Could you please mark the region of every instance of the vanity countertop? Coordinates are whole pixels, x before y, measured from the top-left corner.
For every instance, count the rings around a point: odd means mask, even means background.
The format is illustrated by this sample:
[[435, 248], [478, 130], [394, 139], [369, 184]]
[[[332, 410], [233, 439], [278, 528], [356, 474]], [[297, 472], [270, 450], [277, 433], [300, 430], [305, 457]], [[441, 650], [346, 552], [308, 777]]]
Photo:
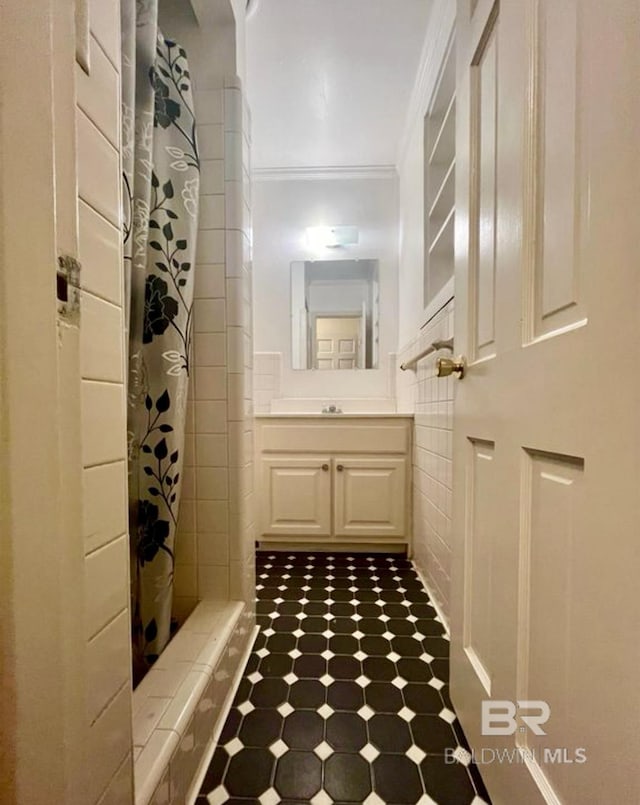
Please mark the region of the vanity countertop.
[[290, 413], [257, 413], [254, 415], [256, 419], [311, 419], [332, 420], [355, 419], [413, 419], [414, 415], [409, 413], [374, 413], [370, 412], [362, 413], [345, 413], [333, 414], [311, 413]]

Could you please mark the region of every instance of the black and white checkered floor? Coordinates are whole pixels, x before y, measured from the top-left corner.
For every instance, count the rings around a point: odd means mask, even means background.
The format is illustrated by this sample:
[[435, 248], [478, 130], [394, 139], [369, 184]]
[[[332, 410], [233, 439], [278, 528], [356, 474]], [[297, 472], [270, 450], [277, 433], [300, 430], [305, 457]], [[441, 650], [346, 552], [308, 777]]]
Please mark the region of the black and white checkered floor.
[[[257, 609], [260, 631], [197, 801], [200, 805], [300, 803], [323, 805], [330, 803], [476, 805], [490, 801], [477, 770], [469, 761], [468, 747], [448, 695], [448, 639], [429, 598], [409, 561], [393, 555], [282, 553], [257, 554]], [[446, 762], [445, 749], [455, 749], [460, 762]]]

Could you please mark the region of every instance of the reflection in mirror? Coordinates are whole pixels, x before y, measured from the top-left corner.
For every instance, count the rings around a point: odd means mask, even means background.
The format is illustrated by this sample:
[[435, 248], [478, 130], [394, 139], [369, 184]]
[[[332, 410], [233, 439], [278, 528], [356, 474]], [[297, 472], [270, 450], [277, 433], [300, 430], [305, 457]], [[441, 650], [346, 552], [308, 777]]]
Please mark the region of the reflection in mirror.
[[369, 369], [378, 367], [379, 339], [379, 289], [377, 260], [320, 260], [292, 263], [291, 321], [292, 325], [292, 365], [294, 369]]

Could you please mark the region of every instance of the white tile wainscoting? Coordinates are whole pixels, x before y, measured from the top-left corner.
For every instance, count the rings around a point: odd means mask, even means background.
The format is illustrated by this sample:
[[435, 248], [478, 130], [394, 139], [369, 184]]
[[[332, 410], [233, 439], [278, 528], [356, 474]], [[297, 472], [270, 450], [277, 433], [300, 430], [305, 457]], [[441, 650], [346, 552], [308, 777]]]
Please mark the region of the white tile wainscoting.
[[311, 397], [297, 396], [289, 396], [283, 382], [283, 354], [279, 352], [256, 352], [254, 356], [254, 406], [256, 414], [277, 413], [283, 414], [294, 413], [320, 413], [325, 406], [335, 405], [346, 413], [393, 413], [397, 410], [395, 396], [395, 379], [397, 356], [390, 352], [384, 368], [386, 372], [386, 397], [357, 397], [345, 394], [340, 383], [340, 375], [333, 372], [327, 373], [327, 390], [334, 392], [334, 396]]
[[[202, 160], [199, 225], [194, 303], [194, 374], [189, 393], [183, 495], [178, 526], [174, 613], [180, 623], [186, 619], [198, 601], [209, 597], [251, 600], [253, 593], [253, 449], [251, 263], [250, 241], [249, 114], [238, 77], [209, 78], [204, 85], [196, 83], [195, 102], [200, 125], [198, 131]], [[194, 65], [193, 74], [199, 76], [199, 48], [188, 49]]]
[[[414, 412], [413, 519], [413, 560], [424, 579], [432, 598], [446, 620], [449, 615], [451, 552], [453, 421], [454, 382], [452, 377], [436, 378], [435, 363], [438, 355], [434, 354], [419, 362], [416, 371], [398, 371], [398, 410]], [[452, 299], [421, 331], [419, 335], [403, 348], [399, 355], [398, 364], [408, 361], [425, 349], [435, 340], [453, 337], [454, 303]]]

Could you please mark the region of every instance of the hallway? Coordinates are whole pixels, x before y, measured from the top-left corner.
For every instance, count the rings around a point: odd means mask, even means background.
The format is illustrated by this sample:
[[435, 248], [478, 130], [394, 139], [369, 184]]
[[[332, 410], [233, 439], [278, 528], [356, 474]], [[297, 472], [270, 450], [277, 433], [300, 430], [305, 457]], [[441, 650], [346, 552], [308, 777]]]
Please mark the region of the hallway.
[[[447, 692], [449, 643], [436, 612], [410, 562], [399, 556], [262, 552], [257, 555], [257, 614], [261, 628], [198, 798], [200, 805], [230, 803], [308, 803], [326, 805], [336, 802], [382, 805], [386, 803], [436, 803], [440, 805], [478, 805], [489, 800], [477, 770], [469, 763], [465, 740]], [[459, 762], [445, 762], [445, 751], [458, 749]]]

